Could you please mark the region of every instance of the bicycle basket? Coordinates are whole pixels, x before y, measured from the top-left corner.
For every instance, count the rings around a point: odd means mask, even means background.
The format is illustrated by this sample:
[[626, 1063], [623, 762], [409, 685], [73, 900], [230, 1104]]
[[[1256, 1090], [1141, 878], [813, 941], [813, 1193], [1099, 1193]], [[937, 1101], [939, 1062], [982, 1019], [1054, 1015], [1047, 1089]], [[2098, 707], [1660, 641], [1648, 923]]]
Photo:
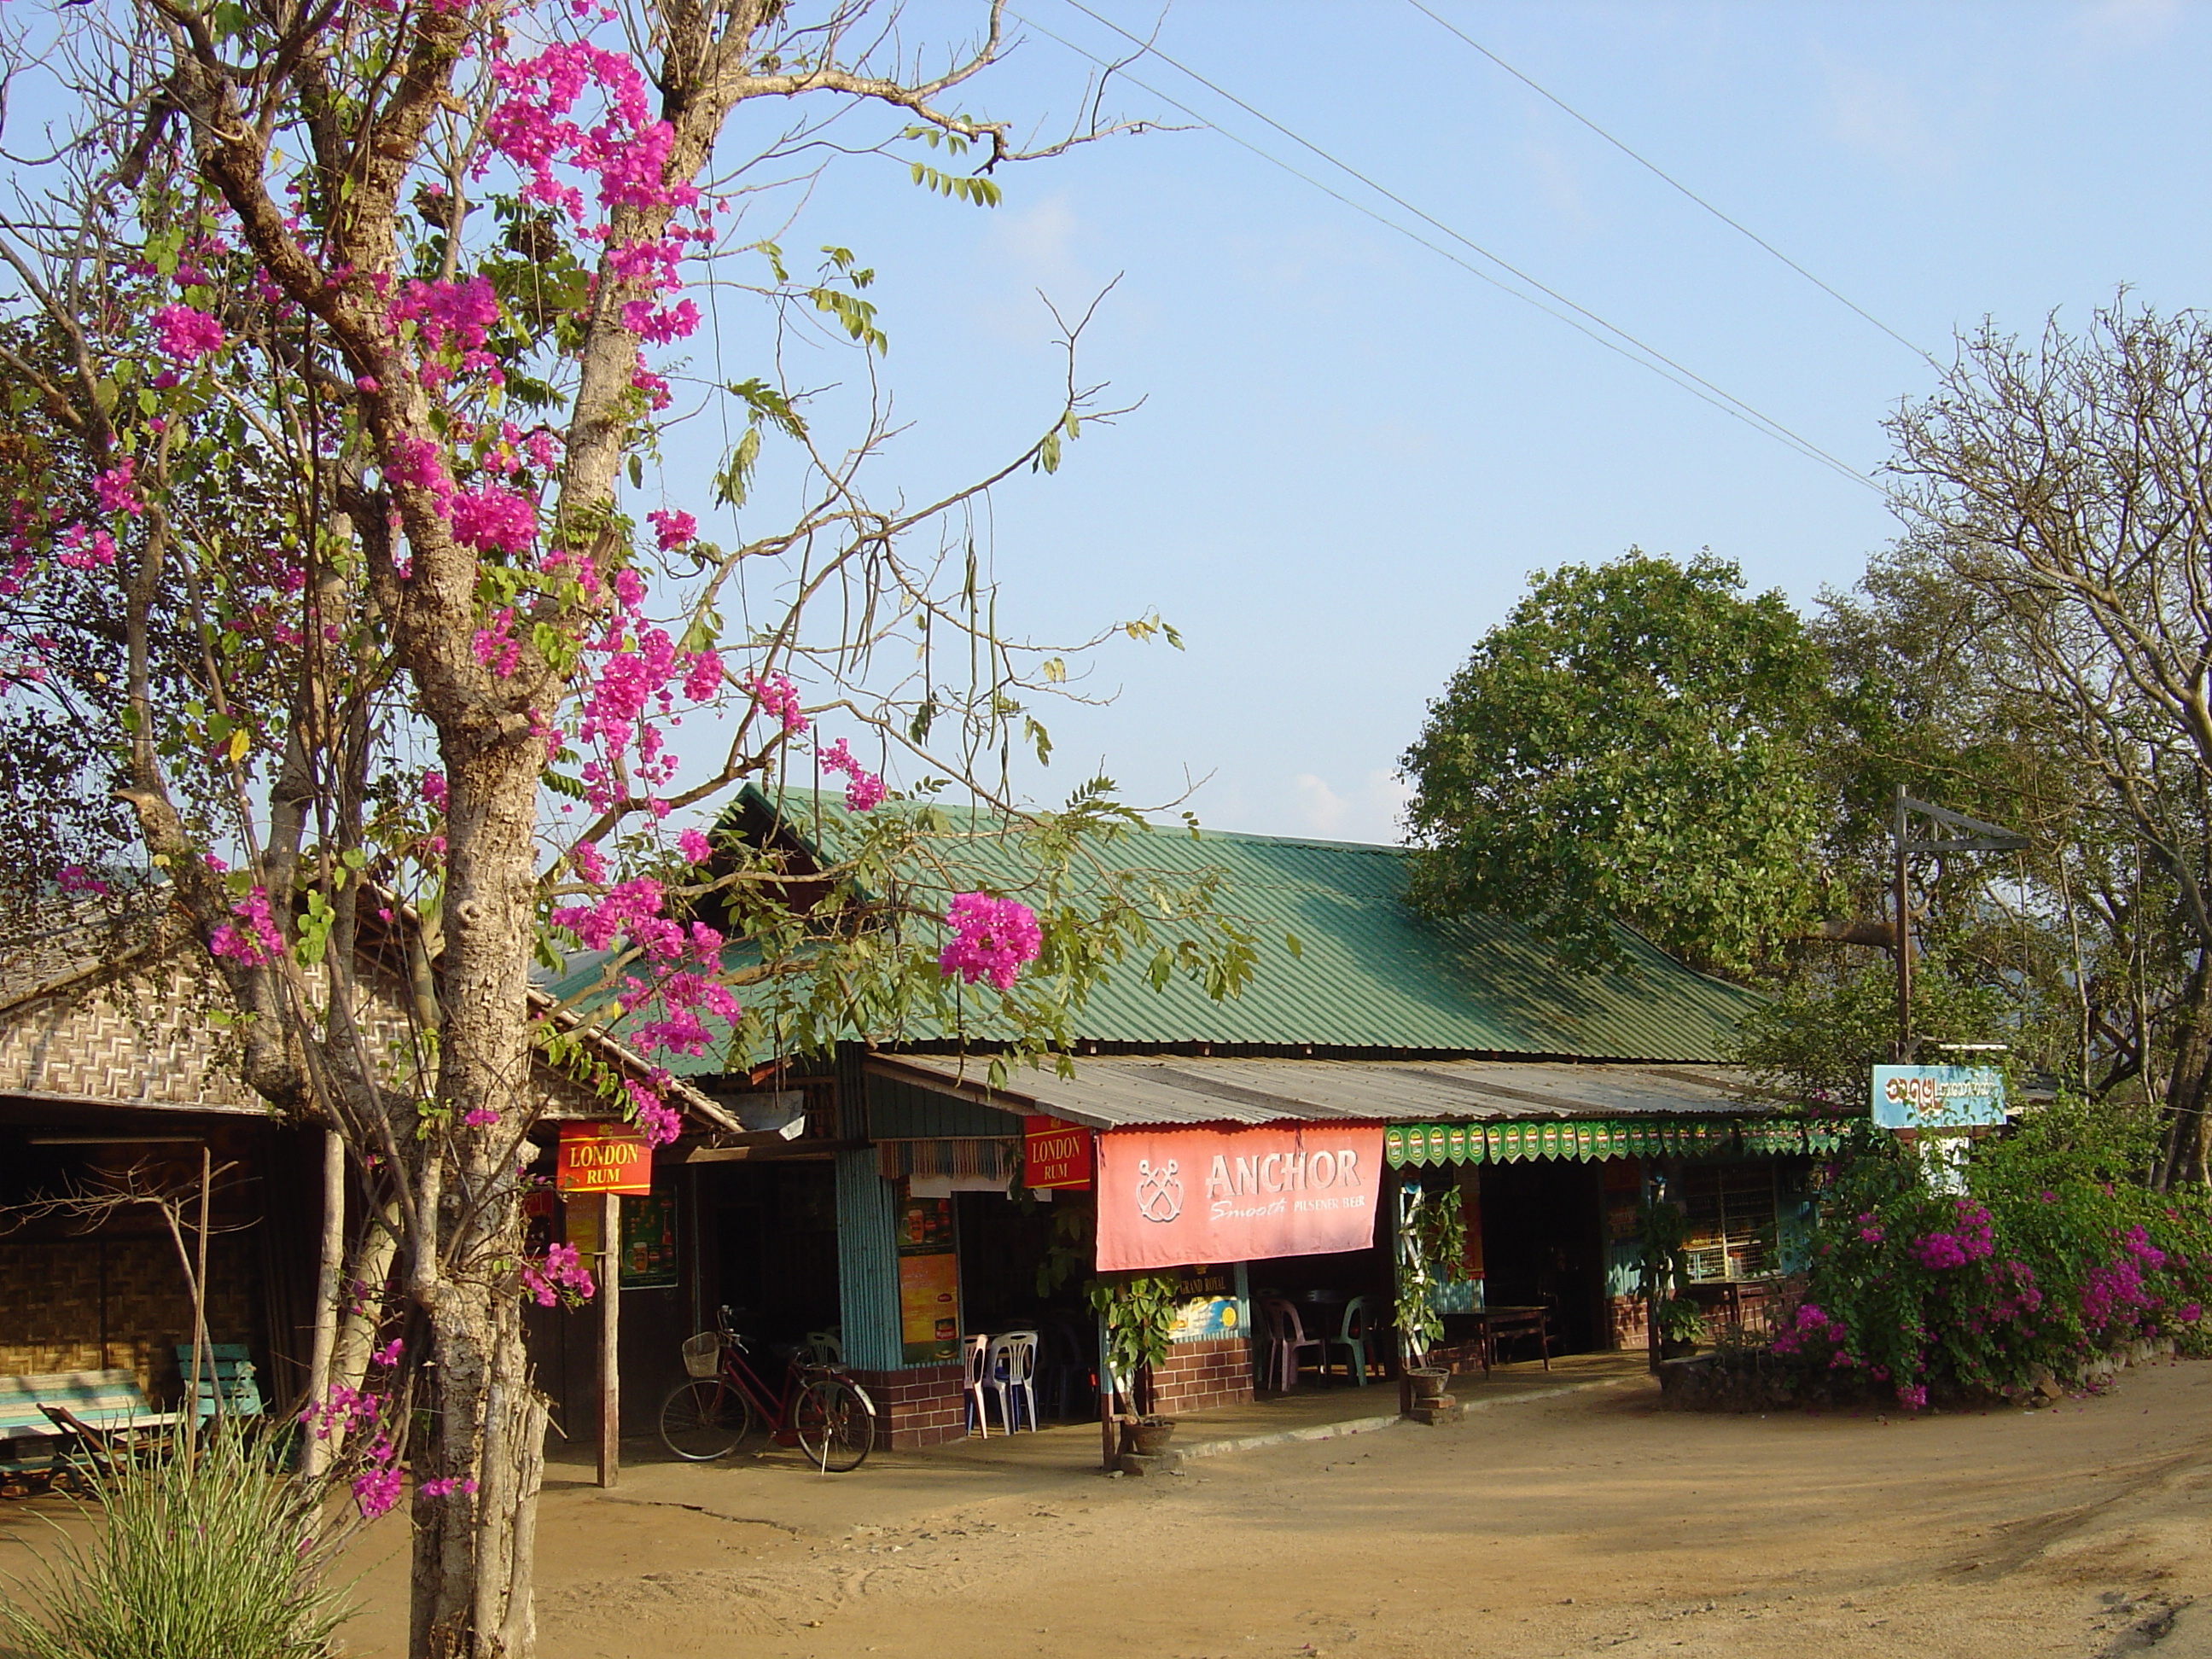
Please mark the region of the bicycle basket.
[[715, 1332], [703, 1332], [685, 1340], [682, 1345], [682, 1356], [686, 1372], [694, 1378], [708, 1378], [715, 1376], [720, 1367], [720, 1338]]

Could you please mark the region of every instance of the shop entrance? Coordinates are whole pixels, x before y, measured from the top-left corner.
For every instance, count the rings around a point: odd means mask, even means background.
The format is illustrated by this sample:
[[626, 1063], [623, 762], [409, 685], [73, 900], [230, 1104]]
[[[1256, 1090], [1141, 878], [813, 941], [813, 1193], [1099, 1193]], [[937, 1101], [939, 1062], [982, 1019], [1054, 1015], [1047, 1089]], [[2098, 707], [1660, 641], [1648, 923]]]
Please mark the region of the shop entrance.
[[799, 1343], [811, 1332], [834, 1330], [841, 1319], [835, 1168], [829, 1161], [775, 1160], [759, 1164], [739, 1162], [702, 1165], [702, 1206], [714, 1225], [711, 1246], [702, 1253], [716, 1268], [714, 1291], [704, 1311], [710, 1322], [717, 1303], [732, 1306], [738, 1329], [749, 1339], [774, 1346]]
[[1542, 1305], [1549, 1310], [1557, 1346], [1568, 1352], [1598, 1351], [1611, 1346], [1606, 1311], [1604, 1234], [1601, 1165], [1564, 1159], [1484, 1164], [1480, 1179], [1486, 1302], [1491, 1306]]

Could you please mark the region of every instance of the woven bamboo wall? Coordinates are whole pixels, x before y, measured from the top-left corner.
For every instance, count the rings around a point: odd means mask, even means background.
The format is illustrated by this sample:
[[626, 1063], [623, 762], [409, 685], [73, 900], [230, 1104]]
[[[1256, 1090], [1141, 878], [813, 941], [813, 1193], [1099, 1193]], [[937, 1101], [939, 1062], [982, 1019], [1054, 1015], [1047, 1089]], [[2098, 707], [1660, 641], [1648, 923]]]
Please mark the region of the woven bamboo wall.
[[[130, 1367], [151, 1398], [174, 1399], [182, 1385], [173, 1345], [191, 1340], [191, 1305], [179, 1264], [167, 1237], [9, 1242], [0, 1251], [0, 1307], [8, 1310], [0, 1335], [0, 1375]], [[244, 1237], [216, 1237], [210, 1242], [210, 1339], [216, 1342], [258, 1343], [250, 1290], [255, 1281], [252, 1244]]]

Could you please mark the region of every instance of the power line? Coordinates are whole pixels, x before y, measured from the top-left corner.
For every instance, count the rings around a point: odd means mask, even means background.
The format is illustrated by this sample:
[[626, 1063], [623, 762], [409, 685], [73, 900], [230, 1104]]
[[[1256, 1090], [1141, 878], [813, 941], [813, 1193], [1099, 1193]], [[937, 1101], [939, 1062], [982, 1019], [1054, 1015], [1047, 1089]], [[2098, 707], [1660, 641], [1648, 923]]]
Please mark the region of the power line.
[[1504, 283], [1401, 223], [1313, 177], [1098, 55], [1020, 14], [1010, 13], [1016, 20], [1122, 78], [1331, 198], [1437, 252], [1491, 285], [1579, 331], [1603, 346], [1810, 459], [1887, 498], [1888, 491], [1846, 462], [1591, 310], [1539, 280], [1235, 94], [1076, 0], [1065, 3], [1268, 126], [1517, 280], [1577, 314], [1571, 318]]
[[1942, 371], [1945, 367], [1931, 354], [1851, 300], [1770, 242], [1626, 143], [1419, 0], [1406, 0], [1407, 3], [1709, 214], [1726, 224], [1889, 337]]

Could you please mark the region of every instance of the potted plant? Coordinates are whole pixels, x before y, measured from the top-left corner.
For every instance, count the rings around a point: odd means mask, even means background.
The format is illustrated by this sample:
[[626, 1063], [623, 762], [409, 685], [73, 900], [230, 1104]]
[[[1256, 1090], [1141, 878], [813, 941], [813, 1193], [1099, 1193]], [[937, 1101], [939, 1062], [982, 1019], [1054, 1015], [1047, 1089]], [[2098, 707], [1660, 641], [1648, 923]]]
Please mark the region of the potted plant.
[[[1405, 1371], [1419, 1394], [1422, 1369], [1417, 1364], [1443, 1335], [1443, 1327], [1432, 1295], [1437, 1285], [1458, 1279], [1467, 1244], [1460, 1190], [1455, 1187], [1435, 1194], [1410, 1185], [1402, 1190], [1396, 1243], [1397, 1290], [1395, 1310]], [[1426, 1393], [1431, 1395], [1443, 1392], [1441, 1382]], [[1449, 1371], [1435, 1373], [1449, 1380]]]
[[1705, 1332], [1703, 1311], [1695, 1303], [1686, 1298], [1670, 1297], [1658, 1302], [1656, 1323], [1658, 1336], [1661, 1359], [1680, 1358], [1696, 1352]]
[[1165, 1452], [1174, 1431], [1174, 1419], [1156, 1413], [1155, 1371], [1170, 1356], [1173, 1329], [1182, 1297], [1182, 1281], [1173, 1273], [1131, 1273], [1093, 1279], [1087, 1288], [1087, 1300], [1107, 1324], [1107, 1361], [1115, 1381], [1115, 1402], [1127, 1399], [1130, 1409], [1119, 1414], [1123, 1425], [1122, 1451], [1148, 1456]]
[[1654, 1370], [1662, 1359], [1680, 1357], [1703, 1333], [1701, 1313], [1687, 1298], [1688, 1276], [1687, 1252], [1688, 1218], [1682, 1206], [1665, 1196], [1663, 1182], [1657, 1182], [1639, 1212], [1639, 1300], [1644, 1303]]

